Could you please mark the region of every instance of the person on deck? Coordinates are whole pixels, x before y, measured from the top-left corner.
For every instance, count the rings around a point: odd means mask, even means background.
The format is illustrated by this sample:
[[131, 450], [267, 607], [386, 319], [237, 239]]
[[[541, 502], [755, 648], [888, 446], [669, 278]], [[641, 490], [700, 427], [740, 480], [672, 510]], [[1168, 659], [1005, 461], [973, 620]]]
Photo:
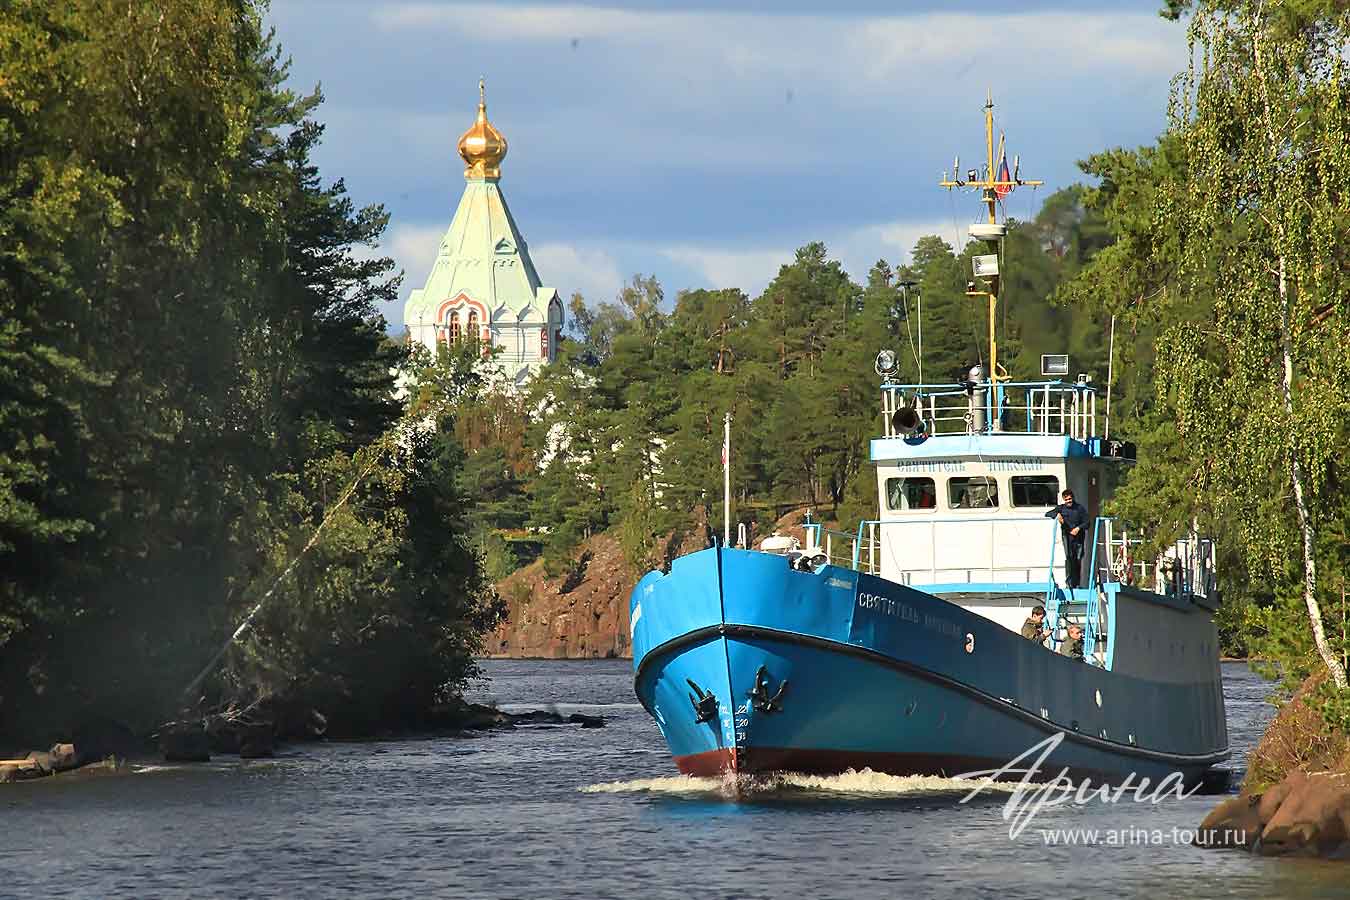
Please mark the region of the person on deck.
[[1075, 502], [1072, 490], [1067, 489], [1062, 492], [1062, 503], [1045, 514], [1047, 518], [1056, 518], [1061, 527], [1065, 551], [1065, 586], [1069, 588], [1079, 587], [1081, 565], [1088, 521], [1087, 511], [1082, 505]]
[[1046, 612], [1043, 606], [1037, 605], [1033, 609], [1021, 628], [1021, 637], [1040, 643], [1044, 638], [1044, 621]]
[[1069, 625], [1067, 638], [1061, 642], [1058, 652], [1062, 655], [1081, 660], [1083, 659], [1084, 645], [1083, 630], [1081, 625], [1074, 623]]

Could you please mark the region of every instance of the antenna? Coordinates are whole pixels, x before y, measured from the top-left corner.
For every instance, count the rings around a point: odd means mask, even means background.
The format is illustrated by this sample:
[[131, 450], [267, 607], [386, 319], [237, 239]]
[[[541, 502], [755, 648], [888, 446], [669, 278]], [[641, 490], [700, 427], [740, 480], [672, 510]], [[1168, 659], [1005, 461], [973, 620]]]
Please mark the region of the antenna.
[[[1024, 181], [1020, 179], [1020, 158], [1014, 157], [1014, 173], [1005, 181], [996, 166], [994, 149], [992, 92], [985, 106], [986, 165], [982, 177], [972, 168], [968, 181], [962, 182], [956, 172], [951, 179], [943, 179], [939, 185], [949, 190], [956, 187], [971, 186], [981, 188], [981, 202], [986, 205], [987, 223], [972, 225], [971, 236], [986, 241], [994, 255], [1000, 254], [1006, 227], [997, 223], [997, 209], [1000, 199], [1018, 186], [1041, 186], [1043, 181]], [[972, 296], [986, 296], [988, 300], [989, 355], [988, 370], [991, 383], [1003, 376], [998, 375], [996, 329], [996, 310], [1000, 279], [996, 266], [991, 274], [976, 275], [987, 280], [987, 290], [979, 290], [976, 282], [970, 282], [966, 294]], [[1004, 137], [1001, 133], [998, 146], [999, 160], [1004, 157]]]

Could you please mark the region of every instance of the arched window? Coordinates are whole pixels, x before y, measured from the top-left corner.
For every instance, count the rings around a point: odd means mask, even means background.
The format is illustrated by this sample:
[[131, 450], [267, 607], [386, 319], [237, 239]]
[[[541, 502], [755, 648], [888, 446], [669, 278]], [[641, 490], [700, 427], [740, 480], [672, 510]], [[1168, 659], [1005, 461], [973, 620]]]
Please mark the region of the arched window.
[[457, 311], [452, 311], [449, 315], [449, 322], [448, 341], [453, 343], [459, 340], [461, 336], [461, 328]]
[[540, 335], [541, 339], [540, 350], [541, 359], [548, 360], [549, 356], [549, 327], [546, 325], [541, 328]]
[[475, 341], [480, 340], [481, 336], [479, 328], [479, 319], [477, 310], [469, 310], [467, 318], [467, 325], [465, 335], [468, 340]]

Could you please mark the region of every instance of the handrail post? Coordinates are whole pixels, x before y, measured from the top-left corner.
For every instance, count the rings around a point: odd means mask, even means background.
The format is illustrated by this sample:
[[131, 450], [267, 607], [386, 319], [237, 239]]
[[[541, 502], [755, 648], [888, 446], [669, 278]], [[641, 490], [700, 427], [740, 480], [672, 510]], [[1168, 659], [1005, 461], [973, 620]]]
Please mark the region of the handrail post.
[[868, 531], [869, 568], [868, 574], [877, 575], [876, 556], [878, 537], [877, 527], [878, 523], [870, 520], [867, 523]]
[[1048, 602], [1056, 586], [1053, 573], [1054, 569], [1056, 552], [1059, 534], [1058, 536], [1057, 520], [1052, 520], [1051, 525], [1052, 537], [1050, 551], [1050, 558], [1047, 576], [1049, 585], [1047, 589], [1047, 600]]
[[853, 552], [851, 564], [851, 568], [857, 571], [860, 558], [860, 544], [863, 530], [866, 520], [860, 520], [857, 530], [857, 535], [854, 541]]
[[[1099, 516], [1094, 520], [1093, 542], [1093, 546], [1090, 565], [1090, 575], [1089, 588], [1095, 588], [1098, 583], [1098, 575], [1096, 565], [1097, 549], [1100, 533], [1100, 529], [1103, 517]], [[1109, 553], [1107, 557], [1109, 560]]]

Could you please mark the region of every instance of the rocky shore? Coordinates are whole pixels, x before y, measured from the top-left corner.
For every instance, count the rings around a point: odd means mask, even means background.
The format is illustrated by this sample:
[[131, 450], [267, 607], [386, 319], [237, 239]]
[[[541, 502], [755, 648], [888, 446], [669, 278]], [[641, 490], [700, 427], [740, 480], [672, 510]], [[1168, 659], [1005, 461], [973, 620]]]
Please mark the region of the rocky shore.
[[[549, 577], [542, 561], [536, 561], [498, 582], [495, 588], [508, 607], [505, 619], [485, 641], [486, 655], [498, 658], [632, 658], [629, 601], [632, 588], [644, 572], [634, 572], [625, 561], [616, 536], [605, 531], [579, 545], [573, 570]], [[792, 510], [761, 529], [755, 538], [762, 539], [775, 531], [804, 540], [803, 523], [806, 507]], [[680, 537], [668, 534], [663, 552], [671, 558], [703, 548], [699, 534]]]
[[1350, 860], [1350, 737], [1328, 729], [1319, 712], [1307, 702], [1322, 680], [1320, 675], [1308, 680], [1275, 718], [1249, 760], [1247, 775], [1239, 795], [1221, 802], [1201, 823], [1196, 845], [1207, 849], [1237, 849], [1267, 856], [1303, 856]]
[[[219, 755], [236, 755], [243, 760], [274, 757], [280, 738], [279, 729], [273, 721], [214, 714], [202, 717], [167, 722], [136, 747], [123, 746], [123, 751], [137, 758], [152, 758], [157, 755], [167, 762], [206, 762]], [[567, 716], [548, 708], [511, 714], [490, 706], [460, 702], [446, 705], [435, 710], [436, 726], [415, 732], [418, 736], [467, 736], [484, 731], [533, 726], [579, 726], [584, 729], [604, 727], [604, 717], [574, 713]], [[0, 760], [0, 784], [29, 781], [86, 768], [116, 770], [123, 767], [125, 760], [114, 755], [81, 752], [74, 743], [60, 743], [45, 751], [33, 751], [20, 758]], [[299, 740], [323, 740], [322, 734], [311, 734]], [[385, 739], [404, 735], [382, 734], [371, 739]]]

